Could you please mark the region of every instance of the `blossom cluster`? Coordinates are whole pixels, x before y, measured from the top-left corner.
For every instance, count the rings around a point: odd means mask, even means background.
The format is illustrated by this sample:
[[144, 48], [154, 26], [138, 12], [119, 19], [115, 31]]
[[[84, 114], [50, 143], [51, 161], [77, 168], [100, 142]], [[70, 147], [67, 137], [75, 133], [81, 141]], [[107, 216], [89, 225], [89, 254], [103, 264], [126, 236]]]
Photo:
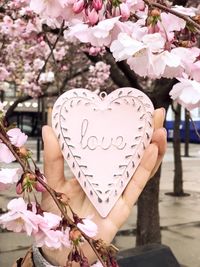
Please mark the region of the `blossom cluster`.
[[8, 207], [8, 212], [0, 216], [0, 224], [5, 228], [11, 231], [16, 232], [25, 232], [29, 236], [34, 236], [36, 241], [36, 246], [41, 246], [45, 245], [49, 247], [55, 248], [59, 248], [63, 246], [68, 247], [70, 246], [69, 235], [69, 229], [67, 228], [63, 232], [55, 229], [59, 226], [61, 221], [61, 217], [56, 215], [52, 213], [45, 212], [44, 211], [42, 215], [37, 212], [37, 208], [35, 204], [30, 202], [28, 206], [25, 202], [23, 198], [16, 199], [12, 199], [8, 204], [7, 209]]
[[[8, 230], [15, 232], [21, 233], [25, 233], [29, 236], [33, 236], [35, 240], [35, 244], [39, 247], [45, 246], [56, 249], [64, 247], [71, 247], [70, 235], [72, 235], [70, 227], [63, 227], [62, 222], [62, 218], [59, 216], [49, 212], [42, 212], [41, 208], [38, 203], [31, 202], [27, 204], [22, 197], [13, 199], [7, 204], [8, 212], [0, 216], [0, 225]], [[89, 236], [94, 237], [97, 232], [97, 227], [88, 217], [77, 224], [77, 227]]]
[[[58, 66], [60, 72], [63, 70], [63, 65], [62, 61], [68, 48], [64, 45], [65, 41], [61, 40], [57, 43], [57, 47], [52, 48], [52, 44], [47, 42], [47, 38], [48, 38], [54, 41], [54, 36], [49, 33], [43, 33], [43, 23], [33, 11], [29, 8], [30, 1], [8, 1], [5, 5], [5, 13], [0, 22], [0, 42], [3, 44], [1, 48], [0, 79], [0, 84], [1, 90], [6, 90], [6, 82], [15, 85], [18, 92], [27, 94], [33, 97], [37, 97], [42, 94], [44, 89], [56, 80], [54, 68], [51, 61], [55, 60]], [[50, 64], [45, 60], [49, 57]], [[53, 52], [53, 56], [49, 56], [52, 54]]]
[[[7, 212], [0, 216], [0, 225], [10, 231], [24, 233], [34, 237], [36, 246], [40, 247], [45, 246], [56, 249], [64, 247], [71, 247], [73, 242], [75, 242], [77, 237], [81, 240], [82, 236], [81, 232], [85, 233], [88, 237], [94, 237], [97, 233], [97, 225], [89, 218], [78, 218], [78, 216], [74, 216], [76, 220], [74, 225], [70, 225], [68, 221], [62, 216], [59, 216], [49, 212], [45, 212], [40, 205], [34, 191], [42, 192], [46, 192], [45, 186], [37, 179], [41, 179], [46, 184], [46, 179], [35, 164], [35, 171], [25, 167], [30, 165], [29, 160], [32, 156], [24, 146], [27, 140], [27, 136], [18, 128], [7, 127], [4, 116], [5, 114], [2, 103], [0, 101], [0, 162], [7, 164], [16, 160], [16, 154], [20, 161], [22, 161], [23, 168], [6, 168], [0, 169], [0, 190], [7, 190], [12, 184], [16, 184], [16, 190], [17, 194], [22, 195], [23, 193], [23, 197], [15, 198], [10, 201], [7, 206], [8, 212]], [[34, 197], [34, 202], [31, 201], [31, 196], [32, 192]]]
[[96, 65], [91, 65], [89, 68], [89, 73], [88, 84], [88, 88], [95, 90], [100, 90], [102, 86], [104, 86], [106, 81], [109, 79], [110, 73], [110, 65], [108, 65], [101, 61], [100, 61], [95, 64]]
[[[177, 78], [178, 82], [171, 91], [171, 95], [173, 99], [178, 101], [189, 109], [199, 106], [200, 96], [200, 49], [196, 48], [197, 42], [195, 29], [191, 29], [190, 25], [180, 15], [180, 17], [164, 10], [152, 9], [142, 0], [105, 1], [101, 0], [97, 0], [89, 1], [85, 0], [43, 1], [38, 1], [32, 0], [29, 7], [33, 10], [48, 22], [53, 20], [58, 22], [64, 20], [68, 28], [65, 33], [66, 40], [78, 40], [82, 43], [90, 44], [94, 48], [98, 49], [103, 46], [109, 48], [116, 61], [126, 60], [131, 69], [137, 74], [143, 77], [148, 77], [154, 79], [158, 79], [162, 77], [169, 78]], [[199, 16], [199, 8], [186, 8], [179, 6], [170, 6], [171, 9], [178, 14], [194, 18]], [[190, 95], [195, 95], [195, 97], [186, 98]], [[138, 19], [131, 19], [133, 15]]]
[[[106, 0], [55, 0], [49, 1], [41, 0], [31, 0], [21, 1], [10, 1], [5, 4], [7, 13], [0, 22], [1, 41], [5, 44], [2, 50], [0, 69], [0, 83], [7, 81], [16, 84], [18, 90], [35, 97], [41, 94], [49, 84], [55, 81], [58, 72], [68, 71], [68, 42], [84, 43], [89, 47], [89, 53], [95, 55], [101, 52], [104, 48], [109, 49], [116, 61], [125, 60], [133, 71], [140, 76], [153, 79], [166, 78], [176, 78], [178, 82], [171, 91], [170, 96], [189, 109], [199, 106], [200, 96], [200, 62], [200, 51], [197, 47], [197, 32], [194, 26], [182, 18], [184, 16], [198, 24], [200, 8], [187, 8], [180, 6], [171, 6], [168, 2], [163, 6], [174, 11], [171, 13], [165, 9], [159, 9], [146, 4], [149, 1], [137, 0], [110, 1]], [[62, 38], [53, 46], [56, 38], [51, 31], [63, 28]], [[50, 54], [51, 63], [46, 64]], [[194, 95], [196, 97], [188, 97]]]

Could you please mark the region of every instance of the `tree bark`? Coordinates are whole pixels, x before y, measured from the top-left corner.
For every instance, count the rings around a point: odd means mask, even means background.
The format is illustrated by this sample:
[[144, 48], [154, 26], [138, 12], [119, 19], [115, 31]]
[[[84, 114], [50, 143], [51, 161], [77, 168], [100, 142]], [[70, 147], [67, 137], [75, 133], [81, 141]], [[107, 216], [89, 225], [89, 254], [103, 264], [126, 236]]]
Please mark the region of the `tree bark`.
[[174, 195], [177, 196], [182, 196], [184, 195], [183, 186], [183, 176], [182, 169], [181, 150], [181, 142], [180, 131], [181, 113], [181, 106], [177, 104], [177, 108], [175, 110], [174, 130], [173, 144], [174, 160]]
[[185, 109], [185, 142], [184, 151], [184, 155], [185, 157], [189, 157], [189, 151], [190, 135], [190, 116], [189, 112]]
[[161, 243], [160, 221], [159, 212], [158, 200], [159, 198], [159, 185], [161, 170], [161, 166], [154, 176], [150, 181], [139, 198], [138, 203], [137, 227], [136, 246], [146, 245], [144, 244], [153, 243]]
[[[159, 214], [159, 186], [161, 171], [161, 166], [157, 172], [154, 176], [146, 186], [143, 192], [138, 201], [137, 227], [136, 236], [136, 246], [139, 246], [151, 243], [161, 243], [161, 236]], [[167, 110], [170, 104], [171, 100], [169, 96], [169, 92], [176, 80], [162, 79], [158, 79], [160, 80], [156, 80], [151, 91], [149, 95], [153, 103], [155, 108], [163, 107]]]
[[173, 3], [173, 5], [179, 5], [186, 6], [186, 5], [188, 1], [189, 0], [174, 0]]

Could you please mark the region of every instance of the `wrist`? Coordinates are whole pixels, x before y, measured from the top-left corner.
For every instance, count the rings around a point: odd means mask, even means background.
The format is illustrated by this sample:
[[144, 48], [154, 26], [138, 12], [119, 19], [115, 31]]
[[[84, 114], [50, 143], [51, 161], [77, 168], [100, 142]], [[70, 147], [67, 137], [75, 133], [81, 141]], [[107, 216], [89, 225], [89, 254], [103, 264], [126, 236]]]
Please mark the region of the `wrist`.
[[[41, 255], [47, 262], [53, 266], [59, 267], [61, 266], [65, 266], [68, 256], [69, 252], [70, 254], [71, 249], [61, 249], [63, 250], [58, 249], [54, 250], [50, 249], [47, 247], [43, 247], [39, 250]], [[88, 259], [91, 266], [97, 261], [97, 257], [96, 256], [93, 252], [91, 248], [87, 245], [84, 244], [82, 247], [84, 254]], [[80, 267], [80, 264], [75, 262], [73, 262], [72, 267]]]
[[[57, 251], [46, 248], [47, 247], [40, 248], [33, 246], [33, 258], [35, 266], [42, 267], [48, 266], [49, 267], [57, 267], [64, 266], [66, 263], [66, 257], [65, 258], [61, 259], [57, 259], [58, 257]], [[101, 263], [99, 261], [95, 261], [95, 263], [90, 266], [92, 267], [102, 267]], [[79, 263], [76, 263], [74, 261], [72, 267], [78, 267], [80, 266]], [[66, 256], [62, 249], [62, 256], [63, 254]], [[68, 252], [69, 254], [69, 249]], [[67, 253], [67, 250], [66, 251]]]

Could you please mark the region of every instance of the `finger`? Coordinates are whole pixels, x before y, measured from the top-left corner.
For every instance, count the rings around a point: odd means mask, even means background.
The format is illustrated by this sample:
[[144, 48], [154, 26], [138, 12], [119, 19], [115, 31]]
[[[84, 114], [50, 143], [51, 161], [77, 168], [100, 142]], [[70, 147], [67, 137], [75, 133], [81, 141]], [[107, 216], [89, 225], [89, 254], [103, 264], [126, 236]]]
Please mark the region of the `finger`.
[[158, 147], [158, 156], [156, 164], [151, 174], [151, 177], [155, 174], [159, 167], [162, 161], [166, 151], [167, 147], [167, 133], [165, 128], [162, 128], [155, 130], [153, 135], [152, 138], [152, 143], [156, 143]]
[[60, 148], [59, 144], [55, 135], [51, 127], [47, 126], [44, 126], [42, 130], [42, 134], [44, 143], [44, 172], [47, 179], [49, 185], [54, 188], [59, 184], [65, 180], [64, 175], [64, 161]]
[[154, 128], [155, 130], [163, 127], [164, 119], [165, 121], [165, 116], [166, 112], [164, 108], [158, 108], [160, 109], [156, 109], [154, 112]]
[[123, 194], [123, 199], [130, 209], [136, 201], [150, 178], [150, 175], [154, 168], [157, 160], [158, 154], [158, 146], [152, 142], [145, 151], [144, 155], [135, 173], [131, 179]]

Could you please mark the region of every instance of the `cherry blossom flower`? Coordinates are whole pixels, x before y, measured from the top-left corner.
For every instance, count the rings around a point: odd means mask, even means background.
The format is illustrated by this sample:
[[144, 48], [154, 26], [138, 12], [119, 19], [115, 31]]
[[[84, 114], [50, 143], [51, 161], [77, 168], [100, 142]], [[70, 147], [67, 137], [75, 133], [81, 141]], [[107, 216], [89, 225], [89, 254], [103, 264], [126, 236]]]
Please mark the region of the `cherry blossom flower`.
[[92, 221], [88, 218], [84, 218], [86, 219], [82, 219], [82, 223], [78, 223], [77, 226], [77, 227], [87, 235], [90, 237], [92, 237], [96, 236], [96, 235], [98, 231], [97, 225]]
[[141, 42], [132, 38], [132, 37], [125, 33], [120, 33], [118, 36], [117, 40], [114, 40], [112, 43], [110, 47], [110, 49], [113, 54], [113, 55], [117, 62], [118, 61], [124, 60], [129, 58], [130, 57], [146, 48], [146, 46]]
[[[182, 47], [178, 47], [176, 48], [175, 48], [170, 51], [171, 57], [172, 62], [177, 62], [177, 66], [171, 67], [171, 69], [166, 66], [163, 76], [168, 78], [177, 77], [181, 77], [183, 72], [188, 74], [192, 76], [192, 70], [194, 63], [200, 54], [200, 49], [196, 48], [190, 48], [190, 49]], [[195, 75], [196, 71], [194, 74]]]
[[170, 94], [171, 98], [180, 104], [184, 107], [189, 110], [191, 110], [197, 107], [200, 107], [200, 82], [194, 81], [196, 80], [191, 80], [187, 78], [178, 78], [179, 82], [173, 86], [172, 91], [171, 89]]
[[40, 220], [38, 225], [39, 225], [40, 230], [44, 231], [47, 230], [51, 230], [49, 229], [54, 228], [58, 226], [61, 220], [61, 217], [55, 214], [48, 212], [43, 212], [43, 214], [42, 215], [38, 215], [38, 216]]
[[125, 33], [119, 33], [117, 40], [113, 41], [110, 48], [113, 55], [117, 61], [127, 59], [127, 62], [134, 71], [141, 76], [148, 76], [152, 78], [159, 78], [163, 75], [165, 70], [167, 66], [170, 68], [176, 68], [180, 65], [181, 59], [177, 56], [172, 55], [169, 51], [164, 50], [165, 43], [165, 39], [161, 35], [160, 33], [149, 34], [142, 37], [140, 42]]
[[65, 35], [66, 40], [69, 36], [71, 38], [75, 37], [80, 41], [84, 43], [91, 43], [91, 45], [99, 47], [103, 46], [109, 46], [112, 40], [112, 32], [114, 28], [114, 27], [119, 19], [119, 17], [114, 17], [116, 18], [106, 19], [102, 21], [101, 21], [96, 25], [92, 27], [89, 27], [89, 26], [85, 24], [79, 23], [73, 26], [71, 26], [68, 32], [66, 30]]
[[36, 246], [41, 247], [45, 245], [46, 246], [50, 248], [58, 249], [62, 247], [70, 247], [71, 244], [69, 240], [69, 228], [67, 228], [63, 231], [57, 230], [52, 230], [40, 231], [34, 235]]
[[175, 11], [185, 15], [190, 16], [192, 17], [196, 15], [197, 9], [198, 8], [188, 7], [187, 8], [179, 5], [174, 5], [176, 6], [172, 6], [172, 10], [176, 10]]
[[60, 16], [62, 12], [63, 8], [61, 5], [60, 1], [58, 0], [44, 1], [46, 0], [31, 0], [30, 3], [30, 8], [35, 12], [42, 15], [51, 17], [55, 18]]
[[57, 230], [55, 229], [59, 226], [61, 219], [61, 217], [52, 213], [46, 212], [44, 212], [43, 215], [37, 215], [38, 217], [38, 232], [34, 233], [35, 243], [36, 241], [36, 246], [40, 247], [45, 245], [46, 246], [52, 248], [57, 249], [63, 246], [65, 247], [69, 247], [70, 246], [69, 235], [69, 227], [64, 230]]
[[0, 190], [4, 190], [9, 188], [11, 184], [15, 183], [19, 180], [19, 176], [21, 173], [21, 169], [17, 168], [11, 169], [4, 168], [6, 169], [1, 169], [0, 172]]
[[134, 13], [137, 11], [145, 9], [144, 8], [144, 4], [143, 0], [126, 0], [126, 4], [129, 5], [130, 11]]
[[40, 76], [39, 82], [42, 84], [43, 83], [52, 83], [54, 81], [55, 77], [54, 72], [50, 71], [48, 72], [42, 73]]
[[37, 220], [37, 215], [27, 209], [27, 205], [22, 197], [17, 199], [13, 199], [8, 203], [7, 207], [9, 211], [6, 213], [0, 216], [0, 224], [5, 228], [14, 232], [25, 232], [30, 236], [33, 232], [37, 232], [38, 231]]
[[32, 211], [28, 210], [25, 202], [23, 198], [17, 198], [19, 199], [14, 199], [9, 202], [7, 207], [9, 211], [1, 216], [0, 217], [0, 223], [3, 227], [15, 232], [26, 232], [29, 236], [31, 235], [35, 237], [36, 242], [37, 246], [41, 246], [45, 245], [49, 247], [57, 249], [63, 246], [68, 247], [70, 246], [69, 235], [69, 229], [67, 228], [63, 231], [53, 229], [59, 226], [61, 219], [61, 217], [52, 213], [46, 212], [41, 215], [36, 213], [37, 209], [35, 203], [31, 203]]
[[179, 31], [185, 28], [186, 24], [185, 20], [182, 19], [172, 14], [168, 13], [162, 12], [160, 16], [161, 18], [162, 19], [158, 21], [157, 25], [163, 37], [167, 39], [167, 41], [172, 41], [174, 37], [174, 31]]
[[191, 69], [190, 75], [193, 79], [199, 82], [200, 82], [200, 61], [198, 61], [194, 62], [194, 63], [190, 65], [190, 71]]
[[0, 141], [0, 162], [8, 163], [12, 163], [10, 162], [15, 161], [15, 158], [11, 151], [10, 151], [6, 145], [1, 142], [1, 139]]
[[43, 67], [45, 63], [44, 60], [39, 59], [41, 58], [36, 58], [33, 63], [33, 67], [35, 71], [36, 69], [36, 71], [42, 69], [42, 67]]
[[22, 146], [26, 143], [28, 136], [21, 132], [22, 131], [18, 128], [15, 128], [8, 130], [7, 134], [12, 144], [17, 147], [21, 147]]

